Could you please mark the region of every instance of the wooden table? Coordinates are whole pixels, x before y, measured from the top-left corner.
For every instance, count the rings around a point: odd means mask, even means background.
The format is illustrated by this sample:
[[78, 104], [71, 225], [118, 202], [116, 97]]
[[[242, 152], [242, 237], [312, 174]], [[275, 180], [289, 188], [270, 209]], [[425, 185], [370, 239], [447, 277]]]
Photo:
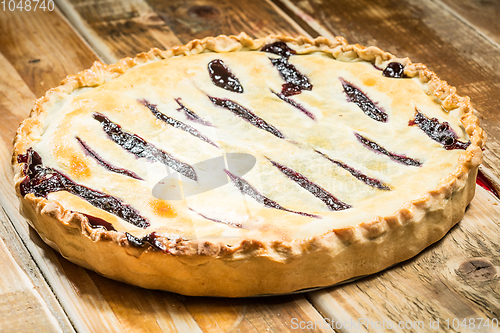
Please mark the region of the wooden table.
[[246, 2], [206, 0], [103, 0], [99, 1], [57, 0], [52, 11], [53, 1], [45, 1], [46, 9], [29, 10], [17, 8], [18, 0], [0, 2], [0, 162], [0, 237], [0, 332], [269, 332], [293, 331], [342, 332], [491, 332], [500, 331], [500, 201], [491, 193], [478, 186], [477, 193], [464, 218], [444, 239], [415, 258], [383, 272], [345, 285], [299, 295], [237, 299], [185, 297], [166, 292], [145, 290], [106, 279], [69, 262], [45, 245], [19, 214], [12, 183], [13, 174], [10, 166], [11, 142], [19, 122], [27, 116], [34, 101], [66, 76], [90, 67], [95, 60], [110, 63], [153, 47], [166, 48], [210, 35], [247, 33], [253, 37], [261, 37], [271, 33], [330, 37], [342, 34], [349, 42], [377, 46], [400, 56], [409, 56], [414, 62], [423, 62], [458, 89], [459, 93], [471, 97], [489, 137], [481, 170], [498, 190], [500, 182], [500, 2], [492, 0], [255, 0]]

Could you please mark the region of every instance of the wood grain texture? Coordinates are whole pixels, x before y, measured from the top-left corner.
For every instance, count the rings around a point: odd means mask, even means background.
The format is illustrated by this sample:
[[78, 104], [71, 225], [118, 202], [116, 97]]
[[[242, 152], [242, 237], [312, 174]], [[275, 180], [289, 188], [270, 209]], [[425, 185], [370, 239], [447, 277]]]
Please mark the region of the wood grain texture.
[[[46, 301], [40, 294], [28, 275], [21, 268], [17, 263], [12, 254], [13, 248], [6, 245], [11, 239], [4, 239], [7, 235], [5, 225], [8, 224], [8, 219], [3, 210], [0, 210], [0, 231], [2, 236], [0, 240], [0, 277], [0, 312], [5, 319], [0, 322], [0, 332], [7, 332], [35, 331], [40, 332], [61, 332], [63, 331], [56, 318], [51, 312]], [[69, 322], [65, 322], [65, 328], [70, 328]], [[54, 304], [55, 297], [51, 295], [53, 299], [49, 303]], [[64, 312], [59, 308], [60, 314]]]
[[447, 9], [456, 15], [459, 19], [464, 21], [480, 34], [486, 37], [499, 46], [500, 46], [500, 2], [493, 0], [440, 0], [440, 2], [448, 7]]
[[[424, 251], [418, 256], [397, 266], [383, 272], [344, 286], [311, 293], [309, 299], [325, 317], [347, 324], [353, 317], [359, 332], [370, 332], [379, 323], [393, 324], [393, 332], [418, 331], [422, 332], [439, 331], [431, 329], [431, 323], [437, 323], [440, 332], [492, 332], [487, 327], [472, 329], [468, 329], [461, 326], [453, 327], [453, 321], [474, 318], [491, 319], [500, 317], [500, 259], [498, 255], [500, 248], [498, 242], [500, 226], [500, 201], [488, 192], [478, 186], [476, 197], [471, 204], [463, 220], [455, 227], [439, 242]], [[398, 327], [400, 322], [404, 325], [411, 323], [413, 330]], [[449, 328], [445, 320], [449, 319]], [[350, 332], [354, 330], [344, 330]]]
[[[40, 97], [49, 89], [58, 85], [67, 75], [76, 73], [90, 67], [97, 57], [93, 51], [88, 48], [84, 42], [67, 23], [57, 10], [50, 12], [38, 11], [34, 12], [20, 11], [0, 11], [0, 33], [1, 39], [0, 52], [12, 65], [36, 97]], [[11, 96], [14, 101], [16, 96]]]
[[110, 0], [95, 2], [80, 0], [55, 0], [61, 9], [78, 30], [89, 42], [106, 62], [113, 63], [122, 58], [146, 51], [153, 47], [166, 48], [186, 43], [195, 38], [201, 38], [223, 34], [238, 34], [243, 31], [254, 37], [262, 37], [272, 33], [278, 33], [295, 35], [307, 33], [287, 17], [282, 15], [279, 8], [272, 3], [265, 0], [261, 0], [246, 2], [243, 11], [240, 3], [227, 0], [197, 0], [193, 1], [177, 0], [164, 1], [156, 0], [140, 0], [126, 1]]
[[[274, 297], [232, 299], [201, 297], [188, 297], [158, 290], [148, 290], [108, 279], [93, 272], [87, 271], [57, 256], [64, 272], [76, 290], [80, 299], [79, 303], [85, 303], [90, 302], [98, 296], [103, 298], [96, 306], [105, 303], [109, 307], [102, 316], [108, 316], [107, 311], [111, 311], [123, 331], [130, 332], [254, 332], [293, 332], [292, 321], [293, 317], [298, 321], [322, 321], [322, 317], [306, 299], [303, 295]], [[100, 318], [91, 317], [93, 322], [98, 322]], [[317, 332], [332, 332], [329, 328]], [[87, 310], [79, 309], [80, 313], [85, 314]]]
[[[17, 207], [18, 202], [13, 193], [13, 174], [10, 162], [10, 157], [12, 153], [11, 143], [15, 132], [21, 120], [27, 117], [36, 97], [8, 60], [0, 53], [0, 63], [2, 63], [2, 69], [0, 77], [0, 131], [2, 140], [0, 140], [0, 154], [2, 158], [0, 178], [0, 204], [1, 208], [0, 215], [0, 236], [4, 245], [9, 251], [11, 258], [5, 252], [0, 260], [0, 263], [7, 265], [13, 257], [18, 266], [23, 268], [30, 280], [29, 284], [23, 276], [13, 280], [26, 287], [8, 295], [9, 302], [17, 301], [21, 305], [25, 302], [34, 302], [25, 304], [28, 309], [35, 309], [32, 315], [40, 320], [41, 330], [50, 331], [49, 326], [54, 318], [58, 321], [54, 330], [62, 330], [66, 332], [72, 332], [73, 328], [67, 316], [46, 281], [42, 273], [33, 260], [23, 241], [19, 236], [17, 231], [12, 224], [11, 215], [5, 212], [6, 206]], [[23, 320], [14, 316], [9, 323], [13, 328]], [[45, 313], [41, 304], [51, 310], [45, 319], [39, 317]], [[40, 296], [30, 294], [29, 288], [36, 288]], [[25, 317], [28, 329], [32, 323]], [[24, 227], [23, 231], [27, 231], [27, 224], [23, 221]], [[11, 268], [13, 275], [19, 268]], [[39, 297], [43, 299], [43, 303], [39, 303]]]
[[9, 61], [0, 52], [0, 63], [2, 63], [2, 68], [0, 78], [0, 134], [2, 139], [6, 146], [11, 147], [17, 128], [22, 120], [27, 117], [36, 99], [35, 95], [30, 89], [22, 78]]
[[[438, 2], [429, 0], [362, 0], [358, 1], [342, 0], [275, 0], [283, 9], [301, 21], [301, 25], [309, 25], [317, 30], [318, 34], [339, 35], [346, 37], [349, 42], [364, 45], [375, 45], [400, 57], [408, 56], [414, 62], [420, 62], [425, 64], [442, 78], [457, 87], [459, 95], [469, 95], [478, 112], [484, 128], [489, 137], [484, 154], [484, 163], [498, 179], [500, 175], [498, 167], [500, 163], [500, 114], [498, 110], [498, 97], [500, 93], [500, 49], [489, 40], [478, 34], [476, 30], [452, 13], [446, 10], [444, 6]], [[465, 5], [465, 1], [458, 1], [456, 6]]]

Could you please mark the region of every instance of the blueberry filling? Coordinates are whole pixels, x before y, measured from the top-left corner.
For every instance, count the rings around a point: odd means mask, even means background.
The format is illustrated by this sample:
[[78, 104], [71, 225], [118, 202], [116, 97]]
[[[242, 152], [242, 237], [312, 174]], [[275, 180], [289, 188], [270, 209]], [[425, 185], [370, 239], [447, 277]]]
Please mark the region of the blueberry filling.
[[218, 223], [226, 224], [227, 225], [238, 228], [244, 228], [242, 224], [233, 222], [227, 221], [222, 220], [209, 217], [201, 213], [197, 212], [190, 208], [189, 209], [205, 219]]
[[143, 158], [152, 162], [158, 162], [162, 163], [178, 172], [188, 178], [197, 181], [197, 176], [195, 170], [189, 165], [176, 159], [169, 154], [157, 148], [135, 134], [131, 134], [123, 131], [120, 125], [114, 123], [102, 114], [94, 113], [93, 118], [100, 122], [104, 130], [111, 140], [126, 150], [138, 157]]
[[279, 138], [283, 139], [284, 135], [280, 131], [270, 124], [269, 124], [263, 119], [256, 115], [251, 111], [247, 109], [235, 102], [228, 99], [208, 96], [214, 105], [222, 107], [230, 111], [236, 115], [246, 120], [256, 127], [266, 131], [274, 135]]
[[285, 102], [293, 106], [302, 112], [306, 115], [313, 120], [315, 120], [315, 118], [313, 114], [304, 108], [301, 104], [286, 96], [282, 93], [277, 93], [271, 90], [271, 92]]
[[261, 50], [263, 52], [275, 54], [283, 58], [288, 59], [291, 55], [295, 55], [296, 51], [290, 48], [285, 42], [279, 41], [277, 42], [265, 45]]
[[194, 128], [193, 127], [173, 118], [170, 117], [162, 113], [158, 110], [157, 105], [152, 104], [145, 100], [139, 102], [149, 109], [156, 118], [164, 122], [173, 127], [184, 131], [201, 140], [210, 144], [218, 148], [220, 148], [214, 142]]
[[356, 138], [366, 147], [374, 151], [382, 154], [387, 156], [394, 161], [410, 166], [421, 166], [422, 164], [421, 162], [415, 159], [410, 158], [406, 156], [393, 153], [389, 152], [383, 147], [379, 145], [373, 141], [369, 140], [357, 133], [355, 133]]
[[446, 150], [459, 149], [465, 150], [470, 145], [470, 141], [468, 142], [463, 142], [459, 141], [457, 135], [450, 126], [448, 122], [441, 123], [437, 118], [432, 118], [430, 119], [423, 114], [418, 110], [416, 110], [415, 119], [409, 121], [409, 126], [417, 125], [427, 136], [443, 145]]
[[155, 231], [146, 235], [142, 238], [142, 241], [149, 244], [154, 248], [163, 251], [168, 252], [166, 246], [158, 240], [158, 236]]
[[181, 98], [176, 98], [175, 100], [180, 107], [176, 110], [179, 111], [183, 111], [187, 118], [192, 121], [199, 123], [206, 126], [214, 127], [214, 125], [198, 116], [195, 112], [189, 109], [181, 103]]
[[304, 176], [289, 168], [285, 166], [271, 160], [269, 161], [276, 167], [284, 174], [303, 188], [325, 203], [328, 208], [333, 211], [338, 211], [347, 209], [353, 207], [341, 201], [334, 196], [330, 193], [318, 185], [314, 183]]
[[231, 173], [227, 170], [224, 170], [229, 177], [233, 182], [236, 187], [243, 193], [251, 197], [258, 202], [269, 208], [273, 208], [293, 213], [304, 216], [316, 218], [320, 218], [319, 216], [311, 214], [295, 211], [286, 208], [280, 205], [276, 202], [268, 198], [263, 195], [256, 189], [243, 179]]
[[130, 245], [134, 246], [135, 247], [141, 247], [144, 245], [144, 241], [134, 236], [127, 232], [125, 234], [128, 241]]
[[77, 136], [76, 138], [87, 155], [92, 157], [98, 163], [109, 171], [116, 173], [125, 175], [132, 178], [139, 180], [144, 180], [132, 171], [121, 168], [116, 167], [112, 165], [101, 157], [86, 144], [82, 139]]
[[216, 59], [211, 61], [208, 65], [208, 69], [209, 75], [214, 85], [232, 92], [243, 93], [244, 90], [240, 83], [238, 79], [229, 69], [224, 63], [221, 59]]
[[82, 214], [86, 216], [88, 220], [91, 227], [94, 228], [104, 228], [105, 230], [112, 231], [116, 231], [112, 224], [103, 219], [90, 215], [82, 213]]
[[408, 77], [404, 74], [404, 67], [401, 63], [397, 62], [392, 62], [387, 65], [387, 67], [383, 70], [382, 75], [386, 77], [397, 78], [404, 78]]
[[278, 70], [282, 78], [286, 83], [282, 85], [282, 89], [281, 94], [286, 97], [299, 94], [304, 90], [311, 91], [313, 86], [309, 81], [307, 77], [298, 71], [294, 65], [288, 62], [289, 57], [294, 54], [296, 54], [296, 52], [290, 48], [283, 42], [277, 42], [263, 46], [261, 51], [275, 54], [281, 56], [275, 59], [269, 58], [274, 67]]
[[381, 108], [380, 108], [364, 94], [361, 90], [345, 80], [340, 78], [345, 94], [346, 93], [348, 101], [354, 103], [367, 115], [371, 118], [377, 121], [382, 122], [387, 122], [388, 116], [386, 112]]
[[333, 163], [341, 167], [349, 172], [353, 176], [364, 183], [375, 188], [382, 190], [391, 190], [390, 186], [389, 186], [374, 178], [368, 176], [355, 169], [344, 163], [332, 159], [326, 155], [318, 151], [315, 151]]
[[136, 226], [142, 228], [146, 228], [151, 224], [132, 207], [123, 203], [120, 199], [76, 183], [56, 170], [43, 166], [41, 157], [30, 147], [27, 153], [18, 157], [19, 163], [27, 163], [25, 178], [22, 182], [20, 188], [20, 192], [23, 197], [29, 193], [33, 193], [37, 197], [46, 197], [49, 193], [61, 191], [66, 191], [83, 199], [98, 208], [115, 215]]
[[148, 244], [154, 249], [166, 252], [169, 252], [163, 243], [161, 243], [158, 239], [158, 235], [154, 232], [148, 234], [141, 238], [138, 238], [134, 236], [127, 232], [125, 233], [128, 243], [129, 241], [129, 244], [135, 247], [142, 247], [146, 244]]

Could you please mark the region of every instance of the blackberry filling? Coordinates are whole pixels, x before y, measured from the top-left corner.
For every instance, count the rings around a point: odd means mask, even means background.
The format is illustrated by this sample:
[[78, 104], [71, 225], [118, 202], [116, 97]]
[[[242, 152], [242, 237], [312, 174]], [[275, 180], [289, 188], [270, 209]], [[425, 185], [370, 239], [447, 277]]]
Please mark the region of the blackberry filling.
[[122, 130], [121, 126], [112, 122], [102, 114], [94, 113], [93, 118], [100, 122], [104, 130], [111, 140], [129, 152], [140, 158], [144, 158], [150, 161], [162, 163], [178, 172], [188, 178], [197, 181], [197, 176], [195, 171], [189, 164], [179, 161], [169, 154], [157, 148], [137, 135], [128, 133]]
[[201, 140], [210, 144], [218, 148], [220, 147], [216, 144], [211, 140], [207, 137], [191, 126], [184, 123], [180, 121], [170, 117], [160, 112], [155, 104], [152, 104], [145, 100], [140, 101], [140, 103], [149, 109], [154, 116], [158, 119], [166, 123], [171, 126], [182, 130]]
[[325, 203], [328, 208], [333, 211], [338, 211], [347, 209], [353, 207], [341, 201], [334, 196], [330, 193], [318, 185], [312, 182], [306, 177], [287, 167], [271, 160], [269, 161], [276, 167], [284, 174], [303, 188]]
[[216, 59], [211, 61], [208, 65], [208, 69], [209, 75], [214, 85], [215, 85], [226, 90], [238, 93], [243, 93], [244, 90], [240, 83], [238, 79], [229, 69], [224, 63], [221, 59]]
[[470, 145], [470, 141], [468, 142], [462, 142], [458, 140], [458, 136], [456, 134], [450, 126], [448, 122], [441, 122], [436, 118], [431, 118], [431, 119], [427, 117], [417, 109], [414, 120], [409, 120], [409, 126], [417, 125], [427, 136], [443, 145], [446, 150], [461, 149], [465, 150]]
[[116, 167], [112, 165], [101, 157], [86, 144], [82, 139], [77, 136], [75, 137], [80, 144], [87, 155], [92, 157], [95, 160], [102, 166], [107, 169], [107, 170], [115, 173], [122, 174], [135, 179], [140, 180], [144, 180], [132, 171], [121, 168]]
[[[27, 171], [25, 179], [22, 181], [20, 191], [23, 197], [29, 193], [33, 193], [35, 196], [47, 198], [49, 193], [61, 191], [66, 191], [87, 201], [92, 205], [109, 213], [113, 214], [134, 225], [141, 228], [147, 228], [151, 224], [132, 207], [123, 203], [121, 200], [115, 197], [76, 183], [56, 170], [49, 168], [43, 166], [41, 157], [30, 147], [27, 153], [18, 157], [18, 161], [28, 164]], [[97, 221], [96, 218], [92, 221]]]
[[415, 166], [419, 167], [423, 164], [419, 161], [406, 156], [393, 153], [388, 151], [383, 147], [373, 141], [369, 140], [357, 133], [355, 133], [356, 138], [366, 147], [374, 151], [382, 154], [387, 156], [391, 159], [397, 162], [410, 166]]
[[264, 130], [274, 135], [279, 138], [283, 139], [284, 135], [277, 129], [273, 126], [269, 124], [264, 120], [256, 115], [251, 111], [247, 109], [235, 102], [228, 99], [208, 96], [214, 105], [222, 107], [230, 111], [236, 115], [246, 120], [256, 127]]
[[209, 122], [204, 120], [200, 117], [193, 111], [188, 108], [184, 105], [182, 104], [181, 99], [182, 98], [176, 98], [175, 100], [180, 107], [176, 110], [179, 111], [183, 111], [187, 118], [192, 121], [199, 123], [206, 126], [214, 127], [214, 125]]
[[307, 77], [298, 71], [294, 65], [289, 63], [288, 60], [290, 56], [297, 53], [283, 42], [276, 42], [264, 46], [260, 51], [275, 54], [281, 56], [276, 59], [269, 58], [274, 67], [276, 67], [282, 78], [286, 83], [282, 85], [282, 89], [281, 94], [286, 97], [300, 94], [304, 90], [312, 90], [313, 85], [309, 81]]
[[256, 189], [243, 179], [231, 173], [227, 170], [224, 170], [233, 182], [238, 189], [243, 193], [251, 197], [258, 202], [269, 208], [272, 208], [286, 211], [304, 216], [319, 218], [319, 216], [311, 214], [290, 210], [280, 205], [276, 202], [268, 198], [263, 195]]
[[382, 122], [388, 122], [388, 115], [384, 110], [380, 108], [358, 88], [352, 84], [341, 78], [340, 79], [345, 93], [346, 93], [348, 101], [354, 103], [367, 115], [371, 118], [377, 121]]
[[315, 118], [313, 114], [306, 109], [299, 103], [297, 103], [297, 102], [281, 93], [277, 93], [271, 90], [272, 93], [285, 102], [291, 105], [296, 108], [302, 112], [306, 115], [313, 120], [315, 120]]
[[326, 155], [316, 150], [317, 154], [318, 153], [333, 163], [341, 167], [349, 172], [353, 176], [364, 183], [375, 188], [382, 190], [391, 190], [390, 186], [389, 186], [374, 178], [368, 176], [355, 169], [344, 163], [332, 159]]
[[387, 65], [387, 67], [383, 70], [382, 75], [386, 77], [397, 78], [404, 78], [408, 77], [404, 74], [404, 67], [401, 63], [397, 62], [392, 62]]

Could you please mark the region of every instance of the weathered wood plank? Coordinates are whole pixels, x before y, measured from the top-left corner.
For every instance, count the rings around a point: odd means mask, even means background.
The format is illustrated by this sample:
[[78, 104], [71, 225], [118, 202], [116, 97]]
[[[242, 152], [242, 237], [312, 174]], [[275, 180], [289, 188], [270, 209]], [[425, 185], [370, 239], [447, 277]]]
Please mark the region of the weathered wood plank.
[[[412, 330], [399, 328], [399, 324], [411, 323], [415, 331], [476, 332], [490, 331], [485, 327], [475, 330], [457, 326], [457, 321], [474, 319], [477, 326], [481, 317], [484, 322], [500, 317], [500, 303], [499, 282], [500, 264], [498, 239], [500, 227], [500, 201], [488, 192], [478, 186], [476, 197], [471, 204], [463, 220], [446, 235], [441, 241], [427, 249], [417, 257], [378, 274], [347, 285], [311, 293], [309, 299], [325, 317], [341, 323], [350, 323], [353, 318], [358, 332], [371, 332], [378, 323], [394, 326], [391, 331], [404, 332]], [[435, 329], [430, 326], [439, 321]], [[357, 331], [348, 328], [347, 332]], [[455, 318], [455, 328], [452, 326]]]
[[498, 45], [500, 45], [500, 2], [491, 0], [439, 0], [443, 5], [448, 7], [447, 10], [452, 12], [461, 20], [468, 23], [471, 27]]
[[80, 0], [56, 0], [57, 4], [72, 23], [106, 62], [113, 63], [121, 58], [149, 50], [151, 47], [166, 48], [186, 43], [195, 38], [201, 38], [223, 34], [238, 34], [243, 31], [254, 37], [261, 37], [273, 33], [278, 33], [295, 35], [308, 34], [286, 16], [280, 14], [280, 10], [271, 2], [264, 0], [246, 2], [243, 10], [240, 3], [227, 0], [222, 1], [214, 0], [187, 1], [179, 0], [164, 1], [150, 0], [142, 0], [124, 1], [110, 0], [95, 2]]
[[[11, 253], [14, 244], [5, 245], [13, 240], [8, 238], [5, 226], [9, 224], [8, 219], [3, 210], [0, 210], [0, 273], [0, 312], [4, 319], [0, 321], [0, 331], [5, 332], [37, 331], [38, 332], [64, 332], [60, 324], [56, 318], [51, 312], [48, 305], [58, 304], [54, 302], [55, 299], [46, 286], [35, 285], [25, 271], [22, 270]], [[64, 318], [64, 327], [68, 332], [72, 328], [66, 318]], [[41, 296], [38, 290], [42, 293], [51, 294], [51, 300]], [[60, 320], [64, 315], [62, 309], [58, 308]], [[39, 278], [37, 282], [41, 282]]]
[[[293, 331], [292, 321], [294, 317], [298, 321], [322, 321], [322, 317], [302, 295], [290, 296], [235, 299], [200, 297], [187, 297], [162, 291], [147, 290], [110, 280], [89, 271], [90, 276], [102, 295], [106, 298], [127, 332], [142, 332], [146, 330], [150, 332], [170, 331], [189, 332], [222, 332], [231, 331], [254, 332], [277, 331], [284, 332]], [[317, 332], [331, 332], [330, 328]], [[65, 266], [74, 265], [66, 261]]]
[[[323, 322], [323, 318], [319, 314], [302, 295], [295, 295], [293, 296], [282, 296], [249, 298], [235, 299], [213, 298], [203, 298], [189, 297], [184, 299], [184, 303], [187, 309], [200, 324], [203, 323], [204, 331], [209, 332], [297, 332], [299, 322]], [[304, 329], [299, 331], [308, 332], [333, 332], [329, 327], [317, 327], [317, 329]]]
[[[4, 255], [6, 266], [9, 261], [8, 257], [12, 256], [20, 267], [22, 267], [31, 280], [33, 287], [37, 289], [44, 302], [58, 321], [59, 325], [64, 331], [69, 332], [73, 330], [70, 322], [44, 278], [38, 267], [33, 261], [31, 255], [19, 237], [9, 218], [3, 211], [3, 201], [8, 198], [3, 191], [6, 187], [12, 187], [13, 172], [10, 164], [11, 142], [19, 122], [28, 115], [30, 109], [35, 99], [34, 95], [10, 63], [0, 54], [0, 62], [3, 64], [0, 77], [0, 127], [2, 152], [1, 156], [9, 157], [2, 165], [1, 179], [10, 180], [3, 182], [1, 188], [0, 209], [0, 236], [10, 253]], [[22, 305], [27, 290], [21, 290], [8, 296], [11, 301], [16, 297]], [[33, 296], [28, 297], [35, 302], [35, 309], [42, 309], [36, 304], [37, 298]], [[25, 279], [21, 276], [18, 283], [24, 283]], [[20, 318], [12, 318], [12, 324]], [[43, 323], [43, 318], [37, 318]], [[50, 320], [49, 316], [45, 321]]]
[[34, 94], [19, 75], [15, 69], [5, 57], [0, 52], [0, 62], [2, 66], [0, 78], [0, 136], [6, 146], [10, 147], [18, 126], [21, 121], [28, 116], [31, 109], [36, 99]]
[[[69, 74], [74, 74], [91, 66], [94, 61], [98, 59], [96, 55], [74, 31], [63, 18], [57, 10], [53, 11], [34, 11], [30, 12], [24, 11], [0, 12], [0, 52], [15, 69], [35, 96], [40, 97], [49, 89], [56, 86]], [[18, 94], [15, 88], [11, 93]], [[12, 95], [10, 99], [15, 100], [16, 96]]]
[[[422, 62], [441, 77], [457, 88], [459, 94], [470, 96], [482, 120], [482, 125], [489, 137], [484, 155], [484, 164], [495, 176], [494, 180], [500, 178], [500, 114], [498, 110], [498, 97], [500, 93], [500, 49], [468, 25], [434, 1], [407, 0], [403, 1], [387, 0], [363, 0], [359, 1], [339, 0], [307, 1], [300, 0], [276, 0], [275, 2], [300, 21], [302, 25], [308, 25], [315, 29], [319, 34], [344, 36], [351, 43], [358, 43], [364, 45], [374, 45], [401, 57], [407, 56], [415, 62]], [[500, 184], [496, 183], [499, 190]]]

